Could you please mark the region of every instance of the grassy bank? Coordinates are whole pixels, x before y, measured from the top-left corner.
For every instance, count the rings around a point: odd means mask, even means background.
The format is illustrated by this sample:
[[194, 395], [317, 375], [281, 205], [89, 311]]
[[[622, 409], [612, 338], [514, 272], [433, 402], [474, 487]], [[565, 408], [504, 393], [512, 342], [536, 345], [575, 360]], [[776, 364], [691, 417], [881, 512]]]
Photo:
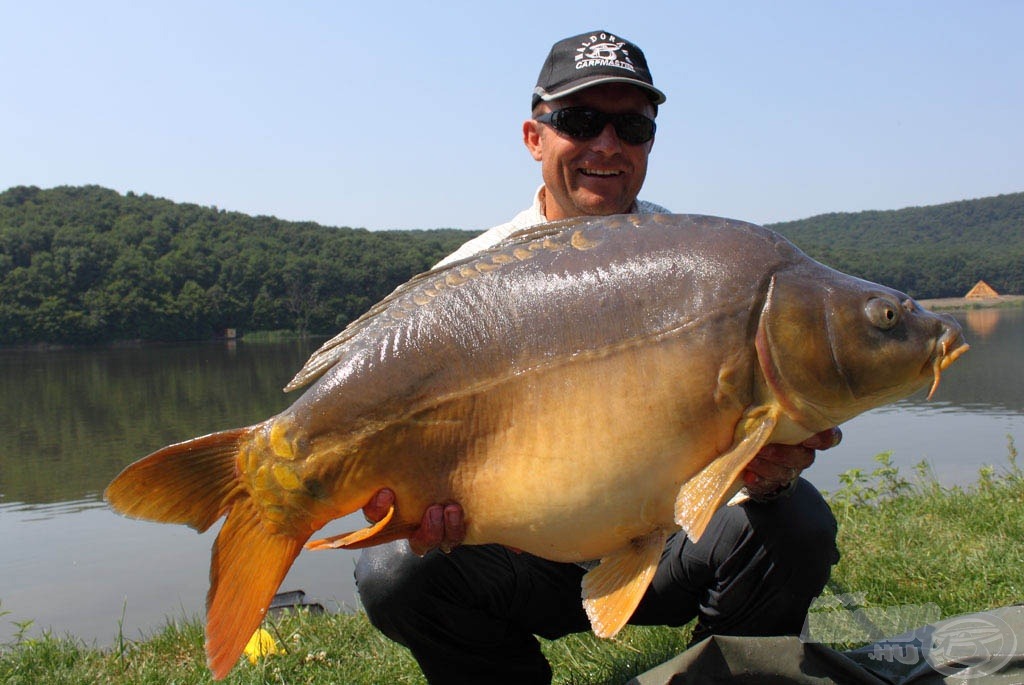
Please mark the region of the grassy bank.
[[[1016, 448], [1010, 441], [1008, 459], [1001, 467], [981, 469], [976, 483], [962, 487], [940, 486], [924, 464], [910, 477], [891, 466], [887, 455], [880, 455], [872, 472], [853, 470], [843, 475], [841, 488], [828, 495], [840, 524], [839, 544], [843, 555], [828, 593], [855, 593], [864, 607], [886, 607], [933, 604], [946, 616], [1020, 602], [1024, 591], [1024, 473], [1016, 464]], [[198, 622], [174, 621], [144, 642], [122, 640], [112, 648], [99, 651], [73, 639], [50, 636], [17, 639], [0, 647], [0, 682], [25, 685], [39, 683], [185, 684], [210, 682], [203, 658], [202, 629]], [[289, 652], [235, 668], [225, 683], [424, 683], [409, 653], [377, 634], [362, 614], [315, 616], [295, 611], [267, 621], [267, 628]], [[616, 641], [600, 641], [586, 634], [543, 643], [559, 684], [620, 683], [685, 649], [690, 629], [628, 627]]]
[[965, 310], [999, 308], [1019, 308], [1024, 307], [1024, 295], [1004, 295], [995, 298], [983, 299], [969, 299], [961, 297], [949, 298], [927, 299], [919, 300], [919, 304], [925, 308], [934, 311]]

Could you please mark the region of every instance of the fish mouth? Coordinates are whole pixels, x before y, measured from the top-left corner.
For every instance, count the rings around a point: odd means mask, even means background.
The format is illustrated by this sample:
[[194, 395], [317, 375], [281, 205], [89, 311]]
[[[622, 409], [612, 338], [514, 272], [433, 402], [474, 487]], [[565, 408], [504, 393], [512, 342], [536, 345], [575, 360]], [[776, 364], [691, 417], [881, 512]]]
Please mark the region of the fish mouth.
[[934, 355], [931, 363], [933, 380], [927, 399], [931, 400], [939, 385], [942, 371], [944, 371], [965, 352], [970, 348], [963, 338], [962, 333], [959, 326], [946, 324], [942, 334], [936, 342]]

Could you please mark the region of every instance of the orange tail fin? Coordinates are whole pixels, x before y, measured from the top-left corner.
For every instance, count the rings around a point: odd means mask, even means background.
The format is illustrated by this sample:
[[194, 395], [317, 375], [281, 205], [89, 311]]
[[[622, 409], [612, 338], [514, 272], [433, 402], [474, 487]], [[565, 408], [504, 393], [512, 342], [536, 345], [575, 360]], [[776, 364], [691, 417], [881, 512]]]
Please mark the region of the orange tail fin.
[[207, 599], [207, 662], [216, 680], [223, 678], [237, 662], [247, 641], [259, 625], [274, 594], [309, 536], [297, 538], [273, 532], [264, 526], [257, 506], [239, 480], [236, 464], [239, 447], [257, 427], [248, 427], [209, 435], [166, 447], [128, 466], [107, 488], [104, 496], [114, 509], [128, 516], [161, 522], [186, 524], [202, 532], [227, 513], [227, 518], [213, 547], [210, 575], [211, 584]]
[[235, 465], [239, 445], [255, 428], [249, 427], [212, 434], [165, 447], [126, 467], [106, 489], [104, 496], [115, 510], [127, 516], [160, 522], [187, 524], [202, 533], [227, 511], [233, 498], [241, 494]]
[[270, 532], [261, 523], [259, 513], [251, 499], [245, 498], [235, 503], [214, 544], [210, 575], [211, 584], [207, 599], [206, 648], [209, 666], [216, 680], [224, 678], [237, 662], [248, 640], [260, 624], [275, 593], [309, 536], [297, 538]]

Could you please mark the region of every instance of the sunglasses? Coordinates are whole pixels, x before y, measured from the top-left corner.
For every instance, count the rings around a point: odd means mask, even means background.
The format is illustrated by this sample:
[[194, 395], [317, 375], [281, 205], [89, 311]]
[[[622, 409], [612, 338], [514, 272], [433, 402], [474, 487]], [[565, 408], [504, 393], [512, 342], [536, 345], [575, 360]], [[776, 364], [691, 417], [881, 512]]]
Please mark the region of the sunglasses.
[[586, 140], [594, 138], [601, 134], [607, 124], [611, 123], [618, 137], [622, 142], [633, 145], [645, 144], [654, 137], [656, 126], [655, 122], [646, 116], [636, 113], [606, 113], [587, 107], [568, 107], [539, 115], [535, 120], [552, 126], [556, 130], [578, 140]]

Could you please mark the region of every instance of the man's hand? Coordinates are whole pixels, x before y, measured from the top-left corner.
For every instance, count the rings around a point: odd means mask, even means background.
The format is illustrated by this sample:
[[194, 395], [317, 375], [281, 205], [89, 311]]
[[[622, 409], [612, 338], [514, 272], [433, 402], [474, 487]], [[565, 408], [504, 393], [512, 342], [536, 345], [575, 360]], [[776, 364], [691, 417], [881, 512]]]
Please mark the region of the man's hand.
[[[463, 541], [465, 534], [464, 518], [461, 506], [455, 503], [430, 505], [424, 512], [420, 526], [409, 539], [410, 547], [415, 554], [422, 556], [432, 549], [439, 547], [445, 552], [449, 552]], [[383, 518], [395, 501], [395, 493], [389, 489], [385, 488], [378, 491], [371, 500], [363, 509], [364, 516], [371, 522], [376, 522]]]
[[755, 498], [772, 494], [790, 485], [802, 471], [813, 464], [815, 457], [815, 450], [824, 450], [839, 445], [843, 435], [837, 426], [812, 436], [799, 445], [769, 444], [763, 447], [743, 472], [742, 476], [747, 492]]

